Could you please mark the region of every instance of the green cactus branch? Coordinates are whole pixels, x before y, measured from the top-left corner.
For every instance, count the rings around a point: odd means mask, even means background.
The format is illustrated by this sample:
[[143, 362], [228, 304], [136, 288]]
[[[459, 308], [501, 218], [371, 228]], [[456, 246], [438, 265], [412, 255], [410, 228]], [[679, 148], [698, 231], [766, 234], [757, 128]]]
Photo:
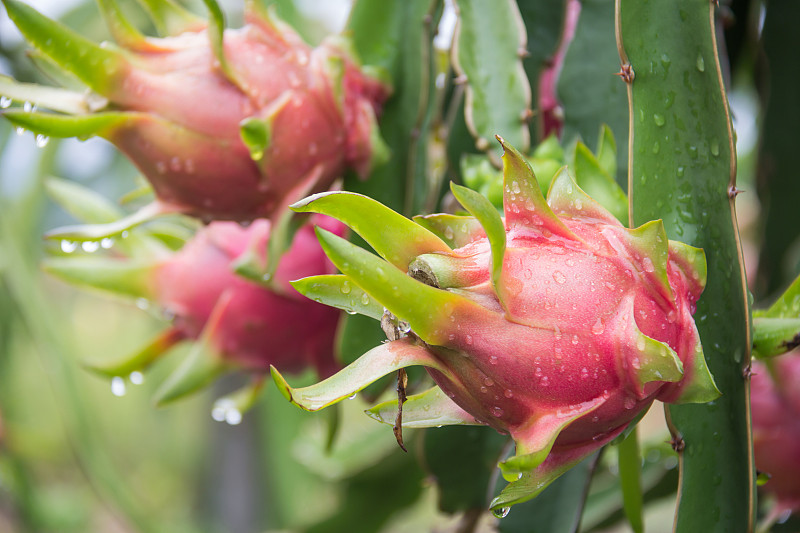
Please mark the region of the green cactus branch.
[[629, 141], [629, 198], [632, 224], [662, 218], [669, 237], [704, 249], [708, 260], [708, 283], [698, 303], [695, 318], [709, 366], [723, 397], [704, 405], [669, 406], [675, 449], [679, 452], [681, 477], [675, 532], [715, 531], [726, 532], [751, 530], [754, 518], [754, 473], [746, 370], [750, 360], [750, 326], [745, 277], [734, 209], [736, 162], [731, 124], [715, 36], [715, 3], [702, 0], [645, 3], [632, 0], [617, 0], [617, 37], [622, 66], [621, 76], [628, 86], [630, 136]]

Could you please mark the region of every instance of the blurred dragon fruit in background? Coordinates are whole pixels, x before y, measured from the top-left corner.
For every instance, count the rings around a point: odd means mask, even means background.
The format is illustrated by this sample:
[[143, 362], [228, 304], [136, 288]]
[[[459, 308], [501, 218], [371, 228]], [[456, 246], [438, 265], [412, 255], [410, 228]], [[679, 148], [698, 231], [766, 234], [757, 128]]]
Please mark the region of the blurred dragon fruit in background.
[[[342, 275], [306, 278], [293, 285], [309, 297], [380, 319], [391, 341], [372, 350], [328, 380], [306, 388], [292, 389], [275, 368], [272, 375], [289, 400], [308, 410], [317, 410], [347, 397], [383, 375], [414, 364], [426, 367], [437, 386], [423, 393], [376, 406], [369, 413], [378, 420], [410, 427], [431, 427], [449, 424], [484, 424], [511, 435], [517, 444], [516, 454], [499, 465], [510, 484], [491, 505], [496, 510], [532, 498], [563, 472], [622, 433], [656, 399], [666, 402], [707, 402], [720, 395], [708, 370], [692, 314], [705, 284], [706, 268], [704, 251], [668, 239], [661, 220], [628, 230], [612, 214], [581, 190], [564, 167], [553, 179], [546, 201], [529, 165], [517, 151], [504, 144], [504, 219], [486, 198], [471, 190], [453, 184], [453, 194], [472, 216], [441, 214], [407, 219], [365, 196], [342, 192], [317, 194], [297, 203], [293, 210], [335, 215], [363, 237], [382, 259], [320, 228], [317, 232], [323, 247]], [[348, 287], [349, 301], [337, 287]]]
[[288, 26], [252, 0], [246, 2], [244, 27], [224, 30], [223, 14], [214, 0], [205, 1], [211, 15], [209, 22], [198, 18], [169, 0], [146, 3], [158, 27], [170, 35], [160, 38], [145, 37], [130, 25], [114, 0], [99, 1], [109, 27], [120, 48], [108, 43], [97, 45], [18, 0], [2, 0], [11, 19], [36, 50], [34, 56], [79, 80], [89, 88], [83, 93], [25, 84], [0, 76], [0, 94], [59, 112], [45, 113], [14, 108], [3, 113], [12, 123], [41, 135], [85, 138], [95, 135], [111, 141], [133, 161], [153, 187], [157, 201], [147, 209], [148, 216], [175, 211], [211, 220], [249, 221], [259, 217], [273, 218], [287, 205], [310, 193], [327, 190], [348, 167], [365, 178], [373, 164], [387, 154], [378, 133], [376, 115], [390, 92], [387, 85], [361, 68], [345, 37], [333, 37], [312, 49]]
[[752, 365], [751, 394], [750, 398], [751, 404], [755, 461], [757, 470], [768, 475], [769, 479], [761, 488], [766, 492], [773, 494], [777, 501], [775, 511], [777, 515], [800, 510], [800, 355], [793, 353], [772, 359], [767, 362], [754, 361]]
[[[330, 273], [333, 269], [316, 240], [311, 225], [299, 228], [290, 248], [282, 256], [274, 276], [268, 282], [258, 283], [237, 274], [234, 269], [242, 261], [265, 263], [271, 223], [260, 218], [245, 228], [234, 222], [215, 222], [202, 228], [177, 253], [166, 250], [142, 228], [111, 249], [116, 252], [135, 239], [146, 244], [128, 258], [78, 255], [48, 259], [43, 265], [47, 271], [69, 282], [115, 293], [157, 305], [171, 321], [171, 326], [140, 351], [119, 360], [89, 366], [94, 370], [121, 383], [128, 375], [135, 382], [147, 366], [181, 341], [193, 341], [193, 346], [187, 358], [167, 380], [157, 395], [157, 402], [163, 404], [202, 388], [226, 370], [243, 370], [256, 374], [254, 388], [247, 388], [240, 402], [251, 403], [271, 364], [293, 374], [312, 368], [323, 378], [330, 375], [339, 368], [334, 358], [334, 339], [340, 311], [306, 299], [292, 288], [288, 281], [305, 276]], [[339, 235], [344, 233], [345, 225], [327, 217], [313, 217], [314, 222]], [[250, 405], [236, 404], [239, 413]]]

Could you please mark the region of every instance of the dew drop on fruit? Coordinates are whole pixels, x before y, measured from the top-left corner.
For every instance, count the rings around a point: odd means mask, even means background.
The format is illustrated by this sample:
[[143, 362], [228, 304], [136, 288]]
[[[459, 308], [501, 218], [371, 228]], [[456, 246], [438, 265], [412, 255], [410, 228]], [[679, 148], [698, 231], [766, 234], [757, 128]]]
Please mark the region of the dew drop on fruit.
[[495, 365], [497, 364], [498, 360], [499, 359], [495, 356], [491, 356], [489, 360], [490, 364]]
[[117, 376], [112, 378], [111, 383], [111, 388], [112, 394], [118, 397], [124, 396], [126, 392], [126, 386], [125, 382], [122, 377]]
[[509, 399], [513, 397], [513, 393], [510, 389], [506, 389], [504, 392], [504, 396]]
[[73, 252], [77, 249], [78, 245], [78, 243], [66, 240], [62, 240], [60, 245], [63, 252], [68, 254]]
[[592, 333], [596, 335], [601, 335], [604, 331], [604, 324], [601, 318], [598, 318], [592, 328]]

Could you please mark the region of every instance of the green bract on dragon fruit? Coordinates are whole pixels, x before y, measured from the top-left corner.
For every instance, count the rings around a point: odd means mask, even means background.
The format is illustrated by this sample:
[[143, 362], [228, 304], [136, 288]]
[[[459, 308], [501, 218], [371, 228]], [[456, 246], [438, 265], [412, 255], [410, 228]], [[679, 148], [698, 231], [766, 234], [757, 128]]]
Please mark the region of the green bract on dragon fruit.
[[316, 48], [308, 47], [292, 29], [251, 0], [246, 3], [244, 27], [225, 30], [222, 13], [214, 1], [206, 2], [212, 16], [208, 22], [186, 12], [175, 3], [161, 2], [154, 18], [169, 36], [154, 39], [138, 33], [124, 18], [116, 1], [99, 2], [111, 31], [120, 47], [106, 43], [100, 46], [16, 0], [2, 0], [11, 19], [36, 50], [35, 55], [88, 86], [86, 94], [17, 83], [7, 78], [0, 79], [0, 94], [51, 109], [58, 114], [12, 109], [3, 114], [12, 123], [42, 135], [85, 138], [98, 135], [112, 142], [134, 162], [153, 187], [157, 200], [147, 211], [148, 215], [175, 211], [211, 220], [249, 221], [259, 217], [273, 217], [288, 204], [308, 194], [323, 191], [348, 168], [365, 177], [375, 161], [387, 154], [377, 131], [376, 115], [390, 92], [387, 85], [361, 68], [345, 37], [330, 38]]
[[[669, 403], [710, 401], [720, 395], [706, 364], [692, 314], [705, 285], [706, 269], [704, 251], [668, 239], [660, 219], [630, 230], [578, 187], [564, 167], [553, 179], [546, 201], [531, 169], [519, 153], [500, 139], [504, 147], [504, 218], [481, 194], [453, 184], [452, 192], [470, 215], [439, 214], [407, 219], [366, 197], [344, 192], [316, 194], [292, 206], [296, 211], [328, 214], [345, 222], [374, 248], [382, 259], [322, 229], [316, 230], [322, 246], [342, 275], [305, 278], [293, 285], [309, 297], [380, 319], [390, 338], [329, 379], [307, 388], [292, 389], [274, 368], [273, 376], [288, 399], [305, 409], [316, 410], [346, 398], [381, 376], [411, 365], [425, 366], [437, 387], [409, 398], [401, 407], [404, 427], [423, 427], [450, 424], [483, 424], [510, 435], [516, 441], [516, 454], [499, 465], [510, 484], [492, 504], [493, 510], [532, 498], [564, 471], [620, 434], [657, 399]], [[372, 408], [371, 416], [393, 424], [399, 407], [395, 401]]]

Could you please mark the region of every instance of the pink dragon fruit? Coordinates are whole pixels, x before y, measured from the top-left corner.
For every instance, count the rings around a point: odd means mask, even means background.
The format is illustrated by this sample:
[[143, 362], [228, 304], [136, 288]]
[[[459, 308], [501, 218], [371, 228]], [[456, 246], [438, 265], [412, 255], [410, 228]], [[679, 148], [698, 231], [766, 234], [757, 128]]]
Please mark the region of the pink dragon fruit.
[[[430, 215], [411, 221], [363, 196], [343, 192], [316, 194], [293, 206], [293, 210], [334, 215], [360, 234], [386, 261], [323, 230], [316, 231], [326, 253], [343, 274], [335, 284], [328, 278], [313, 277], [294, 283], [301, 293], [340, 306], [333, 285], [350, 282], [367, 293], [361, 312], [381, 319], [392, 341], [370, 351], [336, 375], [312, 387], [292, 389], [275, 369], [272, 375], [288, 400], [313, 411], [345, 398], [380, 376], [411, 365], [424, 365], [437, 386], [402, 403], [403, 427], [424, 427], [448, 424], [484, 424], [511, 435], [517, 444], [516, 455], [499, 464], [510, 484], [491, 505], [495, 510], [533, 497], [565, 470], [617, 436], [656, 399], [667, 402], [706, 402], [719, 394], [706, 365], [692, 314], [705, 283], [705, 257], [702, 251], [667, 239], [661, 220], [629, 230], [577, 186], [564, 168], [554, 177], [546, 201], [529, 166], [518, 152], [500, 140], [504, 147], [504, 217], [480, 194], [453, 184], [453, 194], [472, 216]], [[399, 402], [387, 402], [369, 411], [378, 420], [395, 423]]]
[[[263, 375], [273, 365], [288, 372], [297, 372], [313, 367], [322, 378], [330, 375], [339, 368], [333, 356], [334, 339], [339, 316], [338, 310], [308, 300], [292, 288], [288, 282], [296, 277], [329, 273], [333, 268], [318, 245], [310, 225], [303, 226], [296, 234], [292, 246], [282, 257], [276, 272], [268, 284], [260, 284], [242, 277], [234, 272], [234, 266], [244, 256], [254, 253], [263, 264], [270, 231], [270, 222], [259, 218], [246, 228], [232, 222], [215, 222], [203, 228], [177, 252], [154, 261], [130, 260], [102, 257], [76, 257], [54, 258], [45, 263], [45, 269], [68, 281], [131, 295], [157, 303], [172, 320], [172, 325], [141, 351], [120, 361], [94, 366], [94, 370], [111, 377], [127, 376], [132, 372], [138, 372], [177, 343], [186, 340], [195, 341], [194, 348], [185, 361], [167, 381], [158, 395], [158, 403], [166, 403], [204, 386], [225, 370], [240, 369]], [[345, 225], [326, 217], [318, 217], [315, 222], [340, 235], [344, 233]]]
[[750, 397], [752, 418], [755, 460], [756, 468], [761, 472], [769, 474], [770, 478], [763, 487], [764, 491], [774, 494], [777, 501], [774, 511], [776, 516], [787, 512], [800, 511], [800, 387], [800, 354], [795, 353], [782, 356], [770, 361], [771, 369], [764, 362], [754, 361], [752, 367], [751, 393]]
[[312, 192], [327, 190], [347, 167], [366, 177], [374, 161], [386, 154], [377, 132], [376, 115], [389, 92], [387, 85], [362, 70], [343, 37], [331, 38], [315, 49], [307, 46], [291, 28], [260, 8], [255, 0], [246, 2], [245, 25], [237, 30], [223, 30], [222, 12], [213, 0], [206, 2], [213, 16], [209, 24], [193, 17], [168, 0], [157, 1], [162, 11], [181, 16], [180, 35], [162, 38], [146, 38], [130, 26], [114, 1], [100, 2], [114, 36], [125, 49], [96, 44], [40, 14], [19, 0], [2, 0], [10, 17], [39, 52], [89, 86], [89, 96], [68, 91], [40, 91], [13, 83], [0, 84], [0, 94], [25, 99], [68, 115], [10, 110], [4, 114], [13, 123], [43, 135], [85, 137], [96, 135], [111, 141], [135, 163], [153, 187], [158, 201], [146, 211], [148, 215], [177, 211], [210, 220], [250, 221], [258, 217], [273, 217], [288, 204]]

